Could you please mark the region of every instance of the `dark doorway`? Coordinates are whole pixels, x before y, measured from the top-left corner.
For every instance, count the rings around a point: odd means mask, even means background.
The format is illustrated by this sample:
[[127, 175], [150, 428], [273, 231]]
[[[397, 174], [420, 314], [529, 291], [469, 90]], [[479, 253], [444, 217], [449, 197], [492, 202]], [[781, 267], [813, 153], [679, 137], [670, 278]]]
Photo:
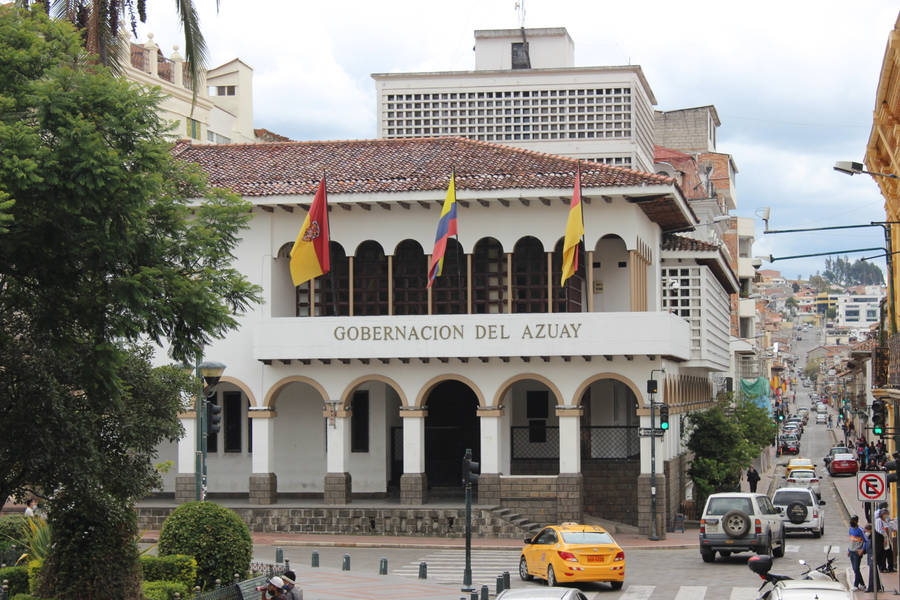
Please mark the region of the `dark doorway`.
[[430, 392], [426, 403], [428, 412], [425, 422], [425, 456], [426, 472], [430, 489], [443, 488], [447, 493], [457, 490], [462, 494], [462, 460], [466, 449], [471, 449], [476, 462], [480, 461], [480, 424], [476, 412], [478, 404], [477, 397], [468, 386], [460, 382], [447, 381], [439, 384]]

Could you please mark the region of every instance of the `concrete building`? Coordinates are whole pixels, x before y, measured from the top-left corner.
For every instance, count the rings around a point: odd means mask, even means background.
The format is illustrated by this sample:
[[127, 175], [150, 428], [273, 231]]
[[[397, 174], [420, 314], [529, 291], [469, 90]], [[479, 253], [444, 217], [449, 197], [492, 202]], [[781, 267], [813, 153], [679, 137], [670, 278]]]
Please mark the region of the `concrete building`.
[[125, 45], [129, 52], [127, 59], [122, 61], [124, 77], [149, 89], [156, 87], [163, 93], [163, 99], [160, 105], [160, 117], [173, 124], [172, 139], [186, 138], [198, 143], [239, 143], [261, 141], [253, 126], [253, 69], [238, 58], [200, 74], [203, 81], [198, 85], [196, 99], [190, 86], [190, 73], [176, 47], [167, 59], [154, 40], [152, 34], [148, 34], [148, 40], [142, 44], [132, 42]]
[[[206, 357], [229, 365], [216, 394], [224, 414], [222, 433], [210, 442], [209, 493], [245, 495], [254, 506], [277, 508], [290, 498], [309, 497], [340, 506], [370, 498], [397, 498], [404, 519], [378, 521], [376, 533], [415, 533], [416, 518], [429, 520], [428, 501], [460, 494], [460, 460], [468, 447], [482, 465], [476, 500], [483, 506], [499, 506], [541, 523], [595, 516], [650, 529], [651, 440], [656, 439], [657, 530], [662, 534], [690, 490], [680, 417], [713, 401], [711, 373], [725, 371], [729, 363], [729, 296], [739, 288], [721, 247], [677, 235], [697, 226], [697, 218], [673, 178], [603, 165], [582, 165], [585, 238], [579, 270], [564, 288], [559, 285], [562, 241], [574, 179], [575, 160], [458, 138], [240, 145], [179, 145], [177, 156], [202, 166], [213, 185], [230, 187], [253, 203], [251, 225], [237, 250], [235, 266], [263, 288], [265, 302], [241, 318], [241, 328], [207, 347]], [[324, 168], [329, 176], [332, 271], [295, 289], [288, 271], [289, 252]], [[443, 275], [426, 290], [427, 263], [451, 168], [456, 170], [460, 236], [449, 243]], [[162, 452], [178, 466], [165, 480], [165, 491], [180, 500], [193, 499], [194, 414], [184, 413], [185, 438]], [[640, 430], [650, 427], [650, 401], [669, 405], [672, 429], [661, 438], [640, 437]], [[283, 517], [295, 531], [307, 526], [285, 508]], [[650, 378], [659, 381], [657, 394], [646, 392]]]
[[437, 136], [459, 136], [652, 172], [654, 163], [653, 110], [656, 100], [639, 66], [574, 67], [574, 45], [565, 28], [481, 30], [475, 32], [475, 69], [471, 71], [373, 74], [377, 98], [377, 136], [388, 139]]

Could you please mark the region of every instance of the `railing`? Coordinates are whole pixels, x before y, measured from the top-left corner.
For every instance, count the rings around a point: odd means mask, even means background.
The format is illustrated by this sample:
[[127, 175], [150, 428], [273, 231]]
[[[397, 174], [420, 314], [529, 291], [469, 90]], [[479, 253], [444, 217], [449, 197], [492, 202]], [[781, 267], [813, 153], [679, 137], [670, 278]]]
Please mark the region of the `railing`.
[[157, 66], [158, 70], [158, 75], [160, 78], [170, 82], [170, 83], [174, 82], [174, 62], [163, 57], [159, 57]]
[[146, 50], [140, 46], [132, 43], [130, 47], [130, 59], [133, 67], [143, 72], [147, 72], [146, 63]]
[[[640, 440], [637, 426], [581, 426], [582, 457], [588, 459], [623, 460], [637, 457], [640, 453]], [[511, 427], [511, 459], [559, 459], [559, 426], [545, 426], [532, 425]]]

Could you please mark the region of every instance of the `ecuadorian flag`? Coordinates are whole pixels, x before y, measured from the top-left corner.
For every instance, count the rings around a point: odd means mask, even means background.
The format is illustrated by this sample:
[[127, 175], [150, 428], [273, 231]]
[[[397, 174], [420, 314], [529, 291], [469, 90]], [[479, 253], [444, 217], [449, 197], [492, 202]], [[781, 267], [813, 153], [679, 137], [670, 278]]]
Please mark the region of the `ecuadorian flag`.
[[451, 172], [451, 178], [437, 228], [435, 243], [429, 270], [427, 287], [430, 288], [436, 277], [441, 276], [448, 238], [457, 234], [457, 206], [455, 192], [455, 174]]

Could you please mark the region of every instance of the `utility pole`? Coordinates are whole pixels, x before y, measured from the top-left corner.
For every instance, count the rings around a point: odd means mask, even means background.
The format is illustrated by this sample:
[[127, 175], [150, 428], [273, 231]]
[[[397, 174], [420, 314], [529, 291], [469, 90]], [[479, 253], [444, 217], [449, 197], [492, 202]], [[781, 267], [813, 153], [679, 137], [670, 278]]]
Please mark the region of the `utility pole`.
[[650, 438], [651, 452], [650, 488], [651, 496], [651, 516], [649, 540], [654, 541], [659, 540], [657, 524], [656, 480], [656, 424], [655, 401], [654, 395], [658, 392], [657, 381], [653, 379], [653, 374], [656, 372], [666, 373], [664, 369], [651, 369], [650, 378], [647, 383], [647, 391], [650, 397], [650, 424], [651, 434]]

